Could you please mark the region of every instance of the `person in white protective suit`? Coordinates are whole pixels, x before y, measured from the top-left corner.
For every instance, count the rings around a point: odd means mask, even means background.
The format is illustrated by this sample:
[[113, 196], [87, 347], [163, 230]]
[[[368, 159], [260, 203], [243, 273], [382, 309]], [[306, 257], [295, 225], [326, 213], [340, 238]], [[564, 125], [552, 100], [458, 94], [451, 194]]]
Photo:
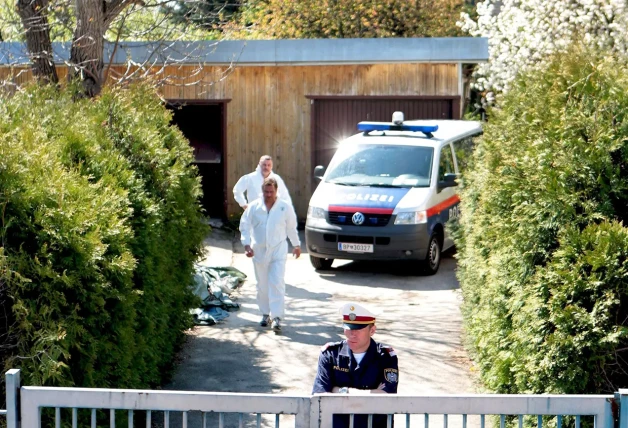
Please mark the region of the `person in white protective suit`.
[[294, 248], [293, 255], [297, 258], [301, 255], [300, 242], [297, 231], [297, 220], [295, 212], [291, 204], [278, 198], [277, 192], [278, 184], [275, 178], [269, 177], [262, 183], [263, 198], [255, 200], [248, 205], [240, 220], [241, 241], [245, 249], [246, 256], [253, 259], [254, 269], [257, 282], [257, 302], [262, 315], [260, 325], [265, 328], [270, 322], [277, 333], [281, 330], [281, 321], [284, 316], [285, 285], [284, 278], [288, 248], [286, 239], [289, 238]]
[[258, 165], [254, 171], [241, 177], [233, 188], [234, 197], [237, 203], [245, 210], [250, 202], [262, 197], [262, 184], [266, 178], [274, 178], [278, 186], [278, 197], [292, 206], [292, 202], [288, 190], [284, 182], [279, 175], [272, 172], [273, 164], [272, 157], [265, 155], [261, 157]]

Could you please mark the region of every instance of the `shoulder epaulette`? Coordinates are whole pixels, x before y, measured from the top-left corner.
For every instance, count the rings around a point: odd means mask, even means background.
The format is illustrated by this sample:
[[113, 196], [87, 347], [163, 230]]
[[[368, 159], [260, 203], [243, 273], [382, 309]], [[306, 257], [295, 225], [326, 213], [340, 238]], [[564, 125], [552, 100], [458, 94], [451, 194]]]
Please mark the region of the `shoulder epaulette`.
[[341, 345], [343, 343], [341, 342], [329, 342], [327, 343], [321, 347], [321, 352], [322, 352], [326, 351], [329, 347]]
[[381, 354], [382, 353], [387, 354], [391, 356], [397, 356], [396, 351], [390, 346], [386, 345], [382, 345], [380, 344], [379, 346]]

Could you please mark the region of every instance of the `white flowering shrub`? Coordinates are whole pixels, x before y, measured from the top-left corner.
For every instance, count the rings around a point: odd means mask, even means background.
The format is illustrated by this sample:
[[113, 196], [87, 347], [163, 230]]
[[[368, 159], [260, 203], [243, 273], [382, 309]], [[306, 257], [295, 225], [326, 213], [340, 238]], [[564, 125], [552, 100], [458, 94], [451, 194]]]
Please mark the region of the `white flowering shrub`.
[[486, 63], [479, 64], [475, 74], [475, 85], [478, 90], [486, 93], [490, 100], [493, 93], [505, 92], [517, 73], [527, 68], [542, 65], [552, 53], [564, 52], [573, 41], [581, 42], [595, 49], [608, 49], [624, 55], [628, 50], [628, 37], [626, 29], [628, 22], [628, 8], [626, 0], [486, 0], [477, 4], [477, 20], [473, 20], [468, 14], [462, 14], [461, 28], [470, 35], [488, 37], [490, 60]]

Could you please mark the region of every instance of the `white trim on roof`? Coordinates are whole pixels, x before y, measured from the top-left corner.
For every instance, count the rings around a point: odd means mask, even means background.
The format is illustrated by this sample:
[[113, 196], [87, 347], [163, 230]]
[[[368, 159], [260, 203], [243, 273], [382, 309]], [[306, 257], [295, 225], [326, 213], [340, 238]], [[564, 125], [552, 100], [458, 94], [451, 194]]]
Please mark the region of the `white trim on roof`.
[[[269, 66], [290, 65], [322, 65], [429, 62], [434, 63], [475, 63], [488, 61], [488, 39], [483, 38], [459, 37], [461, 38], [389, 38], [367, 39], [318, 39], [226, 41], [164, 42], [121, 42], [114, 54], [113, 64], [125, 64], [129, 58], [136, 63], [144, 63], [148, 62], [158, 64], [170, 63], [220, 65], [265, 65]], [[29, 62], [25, 44], [16, 42], [1, 42], [0, 47], [0, 65], [25, 64]], [[69, 58], [70, 42], [53, 44], [54, 61], [59, 64], [65, 62]], [[105, 43], [105, 58], [110, 58], [114, 45], [110, 43]]]

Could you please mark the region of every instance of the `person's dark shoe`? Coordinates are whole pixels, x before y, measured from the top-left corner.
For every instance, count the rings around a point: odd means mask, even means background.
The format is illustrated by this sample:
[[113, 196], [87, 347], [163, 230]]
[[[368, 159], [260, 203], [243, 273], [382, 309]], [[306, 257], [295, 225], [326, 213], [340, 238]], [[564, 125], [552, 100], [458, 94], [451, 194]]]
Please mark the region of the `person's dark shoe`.
[[261, 320], [259, 323], [260, 326], [262, 327], [266, 327], [269, 325], [270, 321], [270, 316], [265, 314], [266, 315], [263, 315]]
[[281, 320], [279, 317], [275, 317], [272, 321], [272, 329], [276, 332], [280, 332], [281, 330]]

